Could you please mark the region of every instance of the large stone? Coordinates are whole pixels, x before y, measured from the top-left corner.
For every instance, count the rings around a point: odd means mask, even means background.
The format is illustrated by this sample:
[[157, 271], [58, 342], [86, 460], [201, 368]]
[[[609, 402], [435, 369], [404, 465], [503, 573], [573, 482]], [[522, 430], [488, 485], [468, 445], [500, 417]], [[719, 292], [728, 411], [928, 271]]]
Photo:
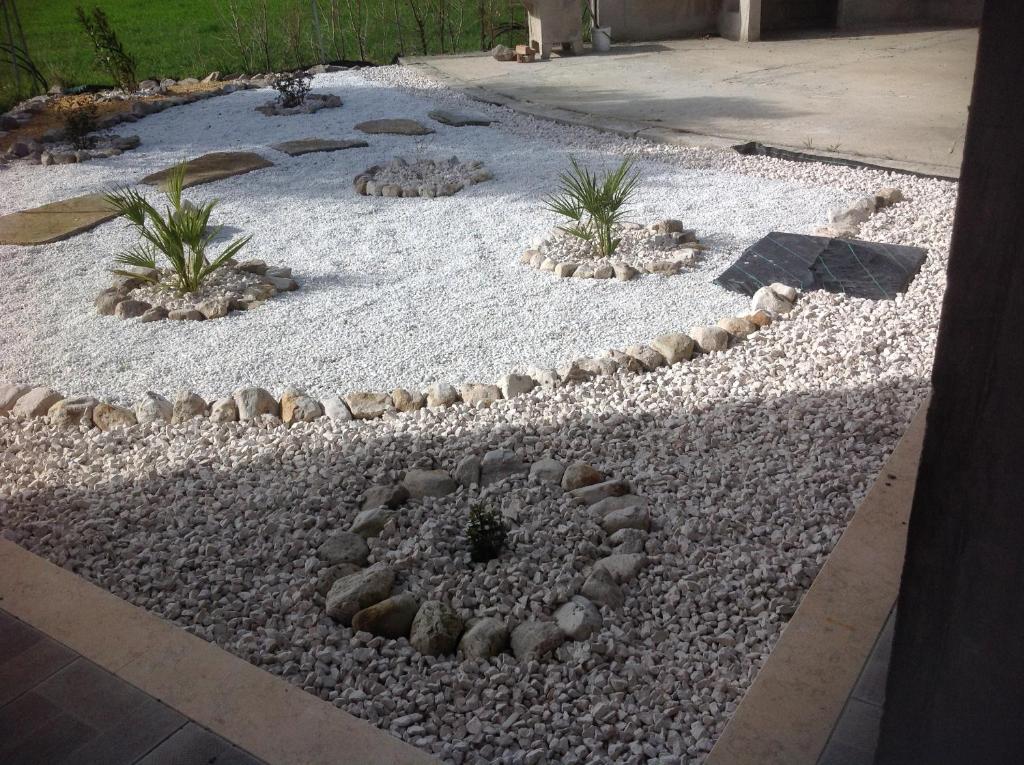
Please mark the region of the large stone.
[[503, 397], [508, 399], [531, 392], [537, 384], [535, 380], [529, 375], [519, 374], [514, 373], [503, 376], [498, 382], [498, 386]]
[[114, 314], [115, 317], [121, 319], [128, 319], [140, 317], [153, 307], [148, 302], [132, 299], [124, 299], [116, 303]]
[[622, 554], [643, 553], [645, 549], [648, 534], [642, 530], [634, 528], [622, 528], [608, 536], [608, 544], [612, 545], [614, 554]]
[[900, 202], [904, 201], [904, 195], [900, 189], [893, 187], [886, 187], [878, 191], [875, 195], [877, 208], [880, 209], [891, 206]]
[[790, 303], [795, 303], [797, 299], [798, 293], [796, 288], [782, 283], [776, 282], [769, 285], [768, 286], [774, 293]]
[[663, 356], [668, 364], [674, 364], [689, 360], [693, 355], [695, 344], [692, 338], [682, 333], [669, 333], [655, 338], [651, 343], [651, 347]]
[[356, 419], [373, 419], [383, 416], [385, 413], [395, 411], [389, 394], [375, 391], [355, 391], [344, 396], [344, 401], [352, 415]]
[[487, 452], [481, 461], [480, 480], [480, 485], [485, 487], [516, 475], [526, 475], [530, 467], [518, 457], [514, 452], [505, 450], [493, 450]]
[[622, 583], [630, 581], [648, 564], [649, 560], [644, 554], [613, 554], [597, 561], [594, 565], [595, 570], [602, 569], [606, 571], [616, 583]]
[[360, 511], [354, 518], [350, 531], [368, 539], [379, 535], [395, 515], [394, 511], [384, 506], [380, 506]]
[[645, 345], [638, 344], [629, 346], [625, 349], [625, 353], [629, 356], [639, 361], [646, 371], [652, 371], [660, 367], [665, 366], [666, 360], [664, 356], [653, 348]]
[[358, 573], [362, 571], [362, 567], [351, 563], [342, 563], [321, 568], [317, 577], [316, 590], [319, 595], [326, 596], [335, 582], [344, 577]]
[[415, 411], [422, 408], [426, 405], [426, 396], [419, 392], [410, 391], [404, 388], [396, 388], [390, 393], [393, 405], [398, 412], [408, 412]]
[[210, 420], [216, 423], [225, 423], [238, 421], [239, 417], [239, 412], [238, 407], [233, 397], [228, 397], [219, 399], [213, 402], [210, 409]]
[[556, 610], [553, 616], [556, 623], [566, 637], [572, 640], [579, 641], [588, 639], [592, 633], [600, 629], [603, 623], [599, 610], [590, 600], [581, 596], [574, 596], [571, 600], [564, 604]]
[[338, 579], [331, 587], [327, 595], [325, 610], [327, 615], [347, 626], [351, 624], [352, 618], [356, 613], [389, 597], [394, 582], [395, 574], [391, 568], [382, 566], [368, 569]]
[[41, 386], [32, 388], [16, 399], [10, 411], [13, 415], [23, 417], [40, 417], [45, 416], [53, 405], [64, 398], [62, 394], [50, 388]]
[[325, 415], [333, 422], [342, 422], [351, 421], [353, 418], [351, 413], [344, 401], [338, 396], [331, 396], [322, 400], [321, 405]]
[[557, 370], [548, 368], [534, 368], [529, 371], [529, 376], [532, 377], [541, 388], [551, 390], [559, 387], [561, 383]]
[[866, 221], [877, 211], [877, 200], [875, 196], [865, 196], [858, 199], [845, 208], [835, 208], [829, 212], [829, 223], [838, 226], [858, 225]]
[[484, 617], [469, 621], [466, 629], [459, 642], [458, 647], [466, 660], [485, 660], [498, 655], [504, 651], [508, 643], [509, 635], [508, 629], [504, 622], [492, 617]]
[[636, 374], [642, 373], [646, 371], [642, 363], [636, 358], [616, 349], [609, 349], [606, 353], [607, 358], [616, 363], [619, 368], [631, 373]]
[[614, 479], [578, 488], [569, 492], [570, 496], [583, 502], [588, 505], [592, 505], [610, 497], [621, 496], [629, 493], [629, 485], [623, 481]]
[[606, 515], [611, 512], [635, 506], [646, 506], [647, 502], [646, 498], [630, 494], [609, 497], [594, 504], [590, 507], [590, 512], [596, 520], [601, 520]]
[[0, 414], [5, 414], [9, 413], [19, 398], [23, 396], [31, 390], [30, 386], [26, 386], [11, 384], [0, 385]]
[[457, 483], [464, 488], [468, 488], [473, 485], [480, 485], [481, 473], [481, 459], [475, 455], [468, 455], [460, 461], [456, 467], [453, 475]]
[[634, 279], [639, 275], [639, 271], [634, 267], [626, 263], [620, 262], [616, 262], [612, 264], [615, 278], [620, 281], [628, 281]]
[[412, 623], [410, 631], [410, 645], [421, 654], [435, 656], [454, 654], [463, 628], [463, 621], [451, 607], [439, 601], [426, 601], [420, 607]]
[[560, 383], [567, 384], [585, 382], [594, 378], [597, 375], [593, 372], [583, 368], [576, 360], [567, 364], [563, 364], [557, 368], [558, 375]]
[[211, 320], [224, 317], [231, 311], [231, 299], [224, 297], [207, 299], [198, 304], [195, 309], [203, 315], [204, 319]]
[[59, 241], [92, 229], [104, 222], [117, 217], [118, 213], [109, 206], [101, 192], [47, 204], [34, 208], [0, 216], [0, 244], [21, 245], [38, 245]]
[[746, 319], [738, 317], [727, 317], [718, 321], [717, 325], [733, 336], [741, 339], [746, 337], [758, 330], [758, 326]]
[[727, 349], [729, 344], [730, 336], [728, 332], [720, 327], [716, 326], [703, 326], [699, 327], [693, 327], [689, 330], [689, 334], [693, 339], [698, 349], [704, 353], [723, 351]]
[[99, 315], [114, 315], [118, 304], [126, 299], [126, 293], [121, 289], [112, 287], [104, 290], [95, 298], [94, 305]]
[[445, 383], [433, 383], [427, 387], [427, 398], [426, 403], [429, 408], [444, 408], [449, 407], [457, 403], [461, 400], [458, 392], [452, 385]]
[[753, 311], [763, 310], [773, 314], [786, 314], [793, 310], [793, 302], [780, 295], [769, 286], [765, 286], [757, 290], [752, 297], [751, 302], [751, 307]]
[[171, 423], [178, 424], [197, 417], [205, 417], [210, 410], [204, 399], [196, 394], [188, 391], [178, 391], [172, 403], [172, 412]]
[[171, 422], [173, 415], [173, 406], [166, 398], [152, 391], [147, 391], [134, 407], [136, 418], [139, 423], [164, 422]]
[[92, 426], [92, 413], [95, 407], [99, 404], [98, 400], [92, 397], [78, 397], [69, 399], [63, 399], [52, 405], [48, 411], [47, 417], [51, 425], [58, 427], [76, 427], [81, 425]]
[[311, 153], [339, 151], [354, 148], [362, 148], [370, 145], [365, 141], [357, 140], [324, 139], [314, 138], [306, 138], [274, 144], [270, 147], [294, 157]]
[[432, 129], [415, 120], [398, 118], [400, 119], [378, 119], [362, 122], [355, 125], [355, 129], [368, 134], [426, 135], [434, 132]]
[[409, 493], [410, 498], [417, 499], [427, 497], [442, 497], [455, 492], [459, 486], [445, 470], [426, 470], [414, 469], [408, 471], [402, 483]]
[[533, 464], [530, 469], [529, 476], [532, 481], [548, 483], [560, 483], [565, 472], [566, 468], [563, 463], [551, 458], [544, 458]]
[[[273, 166], [275, 164], [253, 152], [213, 152], [186, 162], [186, 169], [182, 188], [187, 188]], [[141, 183], [152, 186], [164, 186], [176, 167], [170, 167], [142, 178]]]
[[603, 568], [596, 568], [585, 581], [580, 591], [585, 596], [594, 602], [608, 607], [612, 609], [620, 609], [624, 604], [625, 599], [624, 594], [609, 572]]
[[446, 125], [458, 127], [471, 126], [488, 126], [493, 121], [479, 114], [475, 114], [442, 109], [428, 111], [428, 116], [432, 119]]
[[234, 393], [233, 397], [237, 407], [237, 415], [239, 420], [244, 421], [250, 420], [264, 414], [279, 416], [280, 410], [277, 400], [266, 390], [258, 387], [238, 388]]
[[324, 415], [323, 409], [317, 400], [294, 388], [287, 388], [282, 395], [280, 403], [281, 418], [284, 423], [289, 424], [300, 422], [311, 422]]
[[561, 482], [562, 490], [571, 491], [587, 486], [600, 483], [604, 480], [604, 475], [594, 467], [584, 462], [574, 462], [565, 469]]
[[116, 428], [132, 426], [137, 423], [135, 415], [131, 410], [104, 403], [100, 403], [93, 409], [92, 416], [93, 423], [102, 431], [106, 432]]
[[387, 507], [391, 509], [396, 509], [406, 503], [410, 496], [408, 489], [402, 484], [392, 486], [382, 485], [374, 486], [367, 490], [363, 496], [361, 508], [365, 510], [380, 507]]
[[541, 659], [559, 647], [565, 641], [565, 635], [555, 622], [547, 621], [529, 621], [519, 624], [511, 633], [511, 644], [513, 652], [517, 659], [524, 662]]
[[460, 396], [465, 404], [472, 406], [481, 406], [486, 407], [501, 399], [501, 392], [498, 386], [484, 384], [468, 383], [462, 385], [460, 389]]
[[609, 376], [615, 374], [619, 368], [618, 362], [611, 358], [604, 357], [602, 358], [581, 358], [576, 362], [580, 368], [589, 374], [597, 376]]
[[342, 563], [349, 563], [362, 566], [366, 564], [369, 554], [369, 548], [363, 536], [353, 532], [344, 531], [332, 534], [318, 547], [317, 554], [320, 560], [330, 565]]
[[419, 607], [418, 601], [411, 593], [405, 592], [388, 598], [365, 608], [353, 615], [352, 622], [352, 629], [391, 639], [395, 639], [408, 636]]
[[601, 525], [605, 532], [610, 535], [622, 529], [638, 529], [646, 532], [650, 526], [650, 515], [645, 505], [638, 504], [606, 512], [601, 521]]

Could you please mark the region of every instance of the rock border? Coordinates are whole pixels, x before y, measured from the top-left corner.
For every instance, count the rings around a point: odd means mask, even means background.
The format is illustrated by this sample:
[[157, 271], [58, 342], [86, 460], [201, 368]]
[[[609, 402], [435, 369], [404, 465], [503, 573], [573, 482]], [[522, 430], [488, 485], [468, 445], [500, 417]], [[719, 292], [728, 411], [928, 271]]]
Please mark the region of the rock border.
[[871, 216], [884, 209], [904, 201], [905, 197], [900, 189], [893, 187], [887, 187], [879, 190], [874, 194], [861, 197], [846, 206], [832, 209], [829, 213], [829, 224], [812, 230], [813, 235], [834, 238], [856, 238], [860, 225], [868, 220]]
[[286, 388], [279, 400], [262, 387], [242, 387], [209, 403], [195, 393], [179, 390], [172, 401], [150, 391], [131, 409], [101, 402], [91, 396], [67, 398], [50, 387], [0, 383], [0, 416], [48, 418], [52, 425], [106, 430], [135, 424], [160, 421], [176, 425], [197, 417], [207, 417], [217, 423], [246, 422], [263, 427], [310, 422], [325, 417], [335, 422], [369, 420], [424, 409], [444, 409], [460, 403], [481, 408], [542, 388], [563, 388], [622, 371], [638, 375], [663, 367], [688, 361], [696, 354], [722, 352], [792, 311], [799, 295], [795, 288], [778, 283], [760, 288], [751, 299], [751, 313], [723, 318], [716, 325], [692, 327], [687, 333], [675, 332], [659, 336], [646, 345], [637, 343], [622, 350], [610, 350], [600, 358], [580, 358], [556, 368], [531, 369], [528, 374], [509, 373], [494, 384], [464, 383], [457, 389], [451, 384], [434, 382], [423, 392], [397, 388], [389, 392], [361, 390], [317, 400], [296, 388]]
[[657, 275], [665, 277], [679, 274], [686, 268], [692, 268], [696, 266], [706, 248], [698, 239], [694, 230], [686, 229], [681, 221], [674, 219], [663, 219], [645, 227], [639, 224], [626, 224], [627, 230], [636, 231], [645, 229], [666, 244], [672, 244], [671, 248], [665, 250], [665, 258], [644, 263], [630, 262], [623, 257], [603, 258], [590, 258], [585, 260], [561, 259], [549, 250], [547, 246], [553, 238], [566, 236], [557, 226], [545, 237], [538, 240], [520, 256], [519, 263], [541, 271], [551, 273], [560, 278], [631, 280], [643, 274]]
[[279, 100], [275, 99], [264, 104], [254, 107], [255, 111], [259, 112], [267, 116], [291, 116], [305, 114], [313, 114], [324, 109], [338, 108], [343, 105], [342, 100], [339, 96], [331, 94], [307, 94], [299, 105], [292, 107], [284, 107]]
[[[418, 197], [431, 198], [451, 196], [472, 185], [492, 180], [494, 176], [479, 159], [459, 164], [457, 157], [451, 157], [447, 162], [456, 163], [468, 171], [464, 179], [460, 181], [439, 183], [425, 180], [417, 185], [380, 182], [375, 177], [390, 167], [385, 165], [374, 165], [356, 176], [353, 181], [353, 187], [357, 194], [364, 196], [373, 196], [395, 198], [411, 198]], [[411, 163], [401, 157], [395, 157], [391, 163], [401, 162], [408, 166], [424, 160]]]
[[245, 288], [237, 297], [214, 297], [196, 304], [192, 309], [172, 309], [160, 304], [133, 298], [132, 293], [148, 284], [143, 276], [156, 276], [158, 271], [141, 272], [137, 269], [138, 277], [120, 275], [116, 276], [112, 285], [99, 293], [94, 302], [98, 314], [103, 316], [112, 315], [121, 319], [138, 319], [144, 323], [166, 320], [202, 321], [221, 318], [233, 311], [253, 310], [278, 293], [297, 290], [300, 286], [292, 277], [291, 269], [286, 267], [273, 267], [260, 260], [251, 260], [226, 267], [235, 272], [258, 277], [258, 282]]

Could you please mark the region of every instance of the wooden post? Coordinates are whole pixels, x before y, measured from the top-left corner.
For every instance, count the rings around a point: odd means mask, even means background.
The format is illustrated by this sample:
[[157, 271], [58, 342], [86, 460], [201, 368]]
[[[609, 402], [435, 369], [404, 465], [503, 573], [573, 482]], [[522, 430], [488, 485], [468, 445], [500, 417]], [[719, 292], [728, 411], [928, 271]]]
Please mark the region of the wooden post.
[[986, 0], [942, 316], [933, 375], [933, 394], [911, 516], [882, 730], [876, 762], [882, 765], [1021, 762], [1024, 757], [1024, 339], [1020, 330], [1024, 307], [1024, 54], [1019, 39], [1024, 26], [1024, 4], [1017, 0]]

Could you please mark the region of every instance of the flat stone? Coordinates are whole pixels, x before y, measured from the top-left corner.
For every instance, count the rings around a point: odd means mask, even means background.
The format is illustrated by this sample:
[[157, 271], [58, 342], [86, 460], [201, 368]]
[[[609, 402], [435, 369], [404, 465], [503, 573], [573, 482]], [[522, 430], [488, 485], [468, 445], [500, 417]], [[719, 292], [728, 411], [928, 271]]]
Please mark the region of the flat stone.
[[551, 458], [544, 458], [533, 464], [530, 469], [529, 476], [532, 481], [555, 483], [560, 483], [564, 474], [566, 469], [564, 465], [560, 462]]
[[402, 483], [408, 491], [411, 498], [438, 497], [446, 496], [455, 492], [459, 486], [445, 470], [424, 470], [414, 469], [408, 471]]
[[19, 245], [35, 245], [56, 242], [90, 230], [118, 215], [106, 202], [102, 193], [86, 195], [0, 216], [0, 244]]
[[415, 120], [398, 118], [399, 119], [379, 119], [362, 122], [355, 125], [355, 129], [368, 134], [426, 135], [435, 131]]
[[405, 592], [386, 599], [365, 608], [353, 615], [352, 622], [352, 629], [391, 639], [395, 639], [408, 636], [419, 606], [417, 599], [411, 593]]
[[104, 403], [100, 403], [93, 409], [92, 416], [93, 423], [102, 431], [106, 432], [116, 428], [129, 426], [137, 424], [135, 414], [127, 409]]
[[526, 475], [530, 467], [518, 457], [514, 452], [505, 450], [493, 450], [487, 452], [481, 461], [480, 478], [480, 486], [485, 487], [516, 475]]
[[369, 145], [366, 141], [358, 140], [348, 140], [308, 138], [288, 141], [272, 145], [271, 148], [294, 157], [312, 153], [339, 151], [354, 148], [363, 148]]
[[410, 643], [415, 650], [424, 655], [438, 656], [454, 654], [463, 628], [463, 621], [451, 607], [439, 601], [427, 601], [420, 606], [412, 623], [410, 631]]
[[610, 497], [621, 496], [629, 493], [629, 487], [626, 482], [619, 480], [611, 480], [582, 487], [569, 492], [570, 496], [583, 502], [588, 505], [592, 505]]
[[443, 124], [456, 127], [473, 126], [488, 126], [493, 122], [488, 118], [477, 114], [440, 109], [428, 112], [428, 116], [432, 119]]
[[317, 554], [320, 560], [330, 565], [342, 563], [349, 563], [362, 566], [366, 564], [369, 554], [369, 548], [363, 536], [353, 532], [344, 531], [332, 534], [318, 547]]
[[363, 510], [381, 507], [387, 507], [391, 509], [396, 509], [406, 503], [410, 496], [409, 491], [401, 483], [393, 486], [380, 485], [371, 487], [364, 495], [361, 504]]
[[519, 661], [539, 660], [559, 647], [565, 641], [565, 635], [555, 622], [547, 621], [530, 621], [519, 624], [511, 633], [511, 644], [513, 652]]
[[13, 415], [23, 417], [41, 417], [47, 415], [52, 406], [64, 398], [60, 393], [50, 388], [41, 386], [32, 388], [16, 399], [10, 411]]
[[373, 419], [383, 416], [386, 412], [395, 410], [388, 393], [369, 391], [355, 391], [346, 395], [343, 399], [354, 419]]
[[554, 620], [566, 637], [572, 640], [579, 641], [588, 639], [592, 633], [600, 629], [603, 624], [603, 620], [597, 607], [587, 598], [580, 596], [574, 596], [571, 600], [558, 608], [553, 615]]
[[509, 631], [504, 622], [492, 617], [483, 617], [469, 621], [467, 628], [459, 642], [458, 648], [462, 652], [465, 659], [474, 660], [484, 660], [499, 655], [506, 648], [509, 638]]
[[[183, 183], [183, 189], [273, 166], [274, 163], [253, 152], [213, 152], [186, 162], [186, 170]], [[162, 186], [174, 170], [173, 166], [142, 178], [141, 183], [152, 186]]]
[[604, 568], [596, 568], [585, 581], [580, 591], [585, 596], [593, 602], [615, 609], [621, 608], [624, 604], [625, 599], [624, 594], [609, 572]]
[[390, 567], [380, 567], [367, 569], [338, 579], [331, 587], [327, 595], [325, 609], [327, 615], [348, 627], [356, 613], [389, 597], [396, 573]]
[[379, 506], [360, 511], [354, 518], [350, 531], [366, 539], [378, 536], [387, 525], [395, 516], [394, 511], [384, 506]]
[[692, 356], [695, 344], [692, 338], [682, 333], [669, 333], [655, 338], [651, 343], [651, 347], [662, 355], [668, 364], [674, 364], [689, 360]]
[[605, 476], [599, 471], [587, 463], [579, 462], [574, 462], [565, 469], [561, 482], [562, 490], [571, 491], [602, 482]]
[[594, 565], [595, 570], [601, 569], [606, 571], [616, 583], [622, 583], [630, 581], [648, 564], [649, 560], [644, 554], [614, 554], [597, 561]]

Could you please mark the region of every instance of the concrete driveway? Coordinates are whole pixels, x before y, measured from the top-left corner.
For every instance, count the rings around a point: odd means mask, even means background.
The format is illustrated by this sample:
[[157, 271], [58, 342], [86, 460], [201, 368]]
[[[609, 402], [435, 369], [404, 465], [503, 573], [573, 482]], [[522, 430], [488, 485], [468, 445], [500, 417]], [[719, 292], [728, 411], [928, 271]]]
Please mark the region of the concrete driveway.
[[728, 145], [749, 141], [815, 154], [834, 155], [919, 172], [958, 176], [977, 45], [977, 31], [972, 28], [810, 37], [742, 44], [715, 38], [616, 45], [610, 54], [557, 57], [531, 64], [502, 63], [486, 55], [420, 57], [405, 61], [478, 97], [538, 115], [673, 143]]

